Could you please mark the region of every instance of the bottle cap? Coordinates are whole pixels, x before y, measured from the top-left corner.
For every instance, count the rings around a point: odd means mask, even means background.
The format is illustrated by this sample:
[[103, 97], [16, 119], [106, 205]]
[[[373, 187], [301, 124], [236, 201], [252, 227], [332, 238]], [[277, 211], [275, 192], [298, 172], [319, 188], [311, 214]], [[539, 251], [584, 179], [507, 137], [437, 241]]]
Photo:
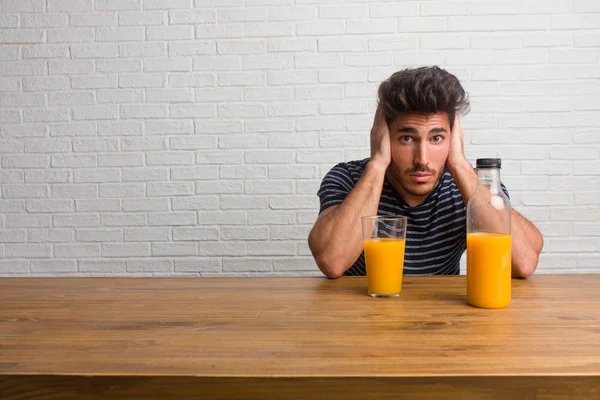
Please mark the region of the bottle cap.
[[501, 159], [499, 158], [480, 158], [476, 160], [476, 165], [478, 169], [493, 168], [501, 168]]

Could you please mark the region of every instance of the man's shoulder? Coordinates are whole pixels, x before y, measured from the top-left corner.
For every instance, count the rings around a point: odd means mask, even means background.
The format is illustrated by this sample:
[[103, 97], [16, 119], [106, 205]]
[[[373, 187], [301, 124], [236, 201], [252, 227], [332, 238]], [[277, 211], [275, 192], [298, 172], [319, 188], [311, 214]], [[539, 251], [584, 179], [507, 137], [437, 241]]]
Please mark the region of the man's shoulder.
[[343, 174], [352, 177], [361, 176], [366, 168], [367, 165], [370, 158], [359, 160], [354, 160], [345, 162], [341, 162], [337, 164], [330, 170], [328, 174], [334, 173], [337, 174]]

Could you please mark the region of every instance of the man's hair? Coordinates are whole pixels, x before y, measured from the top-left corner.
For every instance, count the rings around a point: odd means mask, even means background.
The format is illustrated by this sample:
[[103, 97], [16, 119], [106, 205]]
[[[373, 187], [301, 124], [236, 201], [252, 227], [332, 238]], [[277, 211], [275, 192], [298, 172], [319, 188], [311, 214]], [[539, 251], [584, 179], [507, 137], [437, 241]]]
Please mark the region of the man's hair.
[[402, 70], [394, 73], [379, 86], [378, 95], [379, 105], [382, 109], [388, 124], [392, 123], [396, 117], [403, 113], [434, 114], [444, 112], [448, 114], [450, 125], [452, 127], [457, 113], [466, 114], [469, 109], [468, 95], [464, 90], [459, 81], [454, 75], [436, 66]]

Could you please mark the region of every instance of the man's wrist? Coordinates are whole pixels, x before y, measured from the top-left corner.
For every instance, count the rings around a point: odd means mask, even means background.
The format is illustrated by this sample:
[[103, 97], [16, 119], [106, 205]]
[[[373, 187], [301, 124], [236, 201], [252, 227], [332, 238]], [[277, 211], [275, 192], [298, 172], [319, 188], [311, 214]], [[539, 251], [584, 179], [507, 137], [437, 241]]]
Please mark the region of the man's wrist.
[[463, 173], [465, 172], [469, 172], [473, 171], [473, 168], [466, 158], [462, 158], [456, 162], [452, 163], [448, 163], [447, 168], [450, 173], [455, 179]]
[[386, 172], [389, 165], [384, 162], [382, 162], [375, 160], [371, 159], [368, 163], [366, 169], [372, 171], [373, 171], [379, 175], [385, 175], [385, 171]]

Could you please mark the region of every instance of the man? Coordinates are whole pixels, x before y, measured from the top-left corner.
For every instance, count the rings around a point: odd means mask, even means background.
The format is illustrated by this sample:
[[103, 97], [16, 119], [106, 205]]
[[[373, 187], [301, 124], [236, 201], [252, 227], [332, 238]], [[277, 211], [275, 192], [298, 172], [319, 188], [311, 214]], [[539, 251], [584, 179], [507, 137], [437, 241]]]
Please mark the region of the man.
[[[379, 102], [370, 136], [371, 157], [364, 160], [337, 164], [324, 178], [318, 193], [321, 204], [319, 216], [309, 236], [309, 246], [321, 271], [330, 279], [346, 275], [366, 275], [360, 218], [369, 215], [402, 215], [408, 217], [404, 273], [408, 275], [459, 274], [459, 261], [466, 248], [466, 206], [477, 185], [477, 174], [464, 155], [463, 135], [458, 114], [467, 111], [469, 106], [467, 95], [455, 76], [437, 67], [424, 67], [396, 72], [379, 86]], [[512, 277], [524, 278], [532, 274], [536, 268], [543, 245], [542, 235], [532, 223], [513, 210], [511, 226], [512, 242]]]

